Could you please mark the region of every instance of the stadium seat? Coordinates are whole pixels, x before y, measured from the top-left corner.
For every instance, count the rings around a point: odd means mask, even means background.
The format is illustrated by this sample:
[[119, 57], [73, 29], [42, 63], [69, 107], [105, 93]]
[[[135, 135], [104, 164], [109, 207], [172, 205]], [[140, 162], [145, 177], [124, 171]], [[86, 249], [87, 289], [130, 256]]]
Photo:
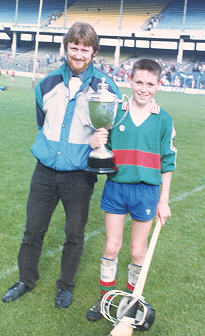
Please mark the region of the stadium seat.
[[[110, 0], [92, 0], [88, 2], [87, 0], [80, 0], [72, 3], [69, 7], [66, 14], [66, 26], [70, 26], [74, 22], [79, 20], [88, 22], [92, 24], [96, 28], [106, 29], [113, 30], [118, 30], [119, 26], [120, 8], [120, 0], [113, 0], [110, 4]], [[144, 30], [145, 25], [146, 21], [154, 15], [159, 15], [160, 13], [170, 1], [166, 0], [151, 0], [147, 1], [143, 0], [128, 0], [124, 2], [123, 7], [123, 11], [121, 23], [121, 29], [132, 30]], [[51, 26], [56, 27], [64, 27], [64, 12], [61, 17], [51, 24]]]
[[[21, 0], [18, 5], [18, 9], [17, 24], [37, 24], [38, 18], [39, 4], [38, 0], [29, 1], [31, 0]], [[42, 9], [41, 22], [47, 22], [53, 15], [57, 16], [61, 14], [64, 9], [65, 0], [60, 0], [56, 1], [52, 0], [44, 0]], [[0, 0], [0, 20], [1, 24], [13, 24], [15, 19], [16, 0]]]
[[161, 19], [159, 23], [155, 29], [159, 29], [168, 30], [168, 29], [175, 30], [195, 30], [195, 29], [199, 30], [204, 29], [205, 21], [204, 17], [205, 9], [205, 0], [191, 0], [187, 1], [186, 19], [183, 26], [184, 4], [184, 0], [173, 0], [161, 13]]

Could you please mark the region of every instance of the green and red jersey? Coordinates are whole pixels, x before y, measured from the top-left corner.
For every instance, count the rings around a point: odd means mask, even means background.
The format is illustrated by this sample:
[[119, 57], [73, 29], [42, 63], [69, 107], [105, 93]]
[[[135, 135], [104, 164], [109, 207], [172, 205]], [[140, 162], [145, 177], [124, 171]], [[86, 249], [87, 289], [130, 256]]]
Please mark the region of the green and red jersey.
[[145, 121], [138, 126], [133, 122], [130, 113], [117, 125], [125, 112], [119, 108], [118, 111], [115, 122], [116, 126], [111, 130], [108, 145], [112, 150], [115, 156], [115, 162], [118, 168], [118, 172], [112, 175], [109, 175], [108, 178], [115, 182], [122, 183], [138, 183], [142, 182], [154, 185], [158, 185], [162, 182], [161, 177], [161, 173], [175, 170], [176, 166], [176, 149], [174, 148], [172, 143], [175, 132], [171, 116], [164, 110], [157, 105], [154, 100], [151, 113]]

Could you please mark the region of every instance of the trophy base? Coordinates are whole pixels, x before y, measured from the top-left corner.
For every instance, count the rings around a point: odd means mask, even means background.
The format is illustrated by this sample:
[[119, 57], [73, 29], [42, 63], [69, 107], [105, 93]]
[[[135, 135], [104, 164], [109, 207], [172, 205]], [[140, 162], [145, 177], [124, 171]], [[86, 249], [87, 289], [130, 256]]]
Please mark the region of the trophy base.
[[102, 159], [96, 158], [90, 158], [89, 156], [88, 161], [88, 167], [86, 168], [86, 172], [87, 171], [100, 174], [110, 174], [114, 173], [118, 170], [114, 163], [113, 158]]

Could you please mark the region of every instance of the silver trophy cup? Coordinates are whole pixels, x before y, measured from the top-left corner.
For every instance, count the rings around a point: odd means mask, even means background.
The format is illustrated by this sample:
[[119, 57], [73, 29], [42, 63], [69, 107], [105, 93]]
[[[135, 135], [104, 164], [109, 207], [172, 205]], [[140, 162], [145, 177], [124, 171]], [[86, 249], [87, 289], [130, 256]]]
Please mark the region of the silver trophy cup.
[[[115, 123], [115, 119], [117, 112], [118, 104], [124, 100], [119, 100], [117, 96], [108, 91], [108, 85], [105, 78], [102, 78], [101, 82], [98, 85], [98, 91], [95, 93], [91, 93], [88, 97], [89, 115], [92, 129], [96, 129], [101, 128], [111, 129], [116, 126], [121, 122], [125, 115], [123, 117], [116, 125]], [[114, 173], [118, 170], [115, 164], [115, 158], [113, 152], [107, 149], [104, 145], [91, 151], [89, 155], [87, 171], [95, 172], [101, 174], [107, 174]], [[123, 99], [126, 97], [128, 101], [128, 97], [124, 95]]]

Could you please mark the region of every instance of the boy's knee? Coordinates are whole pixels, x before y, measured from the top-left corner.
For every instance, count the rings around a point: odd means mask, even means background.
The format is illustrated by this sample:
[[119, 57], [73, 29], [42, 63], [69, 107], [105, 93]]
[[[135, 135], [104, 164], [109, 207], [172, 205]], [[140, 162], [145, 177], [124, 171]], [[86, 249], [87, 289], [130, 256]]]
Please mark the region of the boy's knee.
[[109, 242], [105, 243], [104, 252], [104, 256], [107, 258], [111, 259], [115, 259], [118, 255], [121, 247], [121, 243], [116, 242], [112, 241], [114, 242]]
[[136, 262], [136, 264], [138, 260], [143, 260], [146, 254], [146, 248], [138, 248], [140, 247], [136, 248], [134, 247], [130, 249], [131, 256], [132, 260]]

